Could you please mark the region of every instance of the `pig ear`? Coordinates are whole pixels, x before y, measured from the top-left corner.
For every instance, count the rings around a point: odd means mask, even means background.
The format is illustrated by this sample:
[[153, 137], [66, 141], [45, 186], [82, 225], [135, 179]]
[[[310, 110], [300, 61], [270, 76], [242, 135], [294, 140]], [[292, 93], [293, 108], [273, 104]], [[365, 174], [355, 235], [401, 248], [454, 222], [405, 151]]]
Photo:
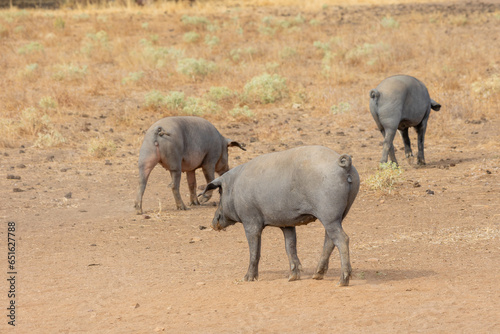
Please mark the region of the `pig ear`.
[[245, 151], [246, 151], [246, 148], [244, 148], [245, 144], [242, 144], [236, 141], [230, 140], [231, 139], [226, 139], [227, 143], [227, 146], [230, 147], [236, 146]]
[[217, 188], [221, 188], [222, 182], [220, 178], [217, 178], [208, 184], [202, 193], [197, 196], [199, 197], [205, 195], [206, 192]]

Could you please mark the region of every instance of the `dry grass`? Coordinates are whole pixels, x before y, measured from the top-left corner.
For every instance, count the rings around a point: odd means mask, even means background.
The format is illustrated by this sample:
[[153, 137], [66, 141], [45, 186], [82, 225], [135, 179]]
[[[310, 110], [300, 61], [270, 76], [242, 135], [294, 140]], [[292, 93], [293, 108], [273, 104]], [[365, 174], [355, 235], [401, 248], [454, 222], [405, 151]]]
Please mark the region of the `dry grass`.
[[[346, 125], [367, 112], [368, 91], [389, 75], [404, 73], [416, 76], [426, 83], [433, 98], [443, 105], [442, 111], [433, 116], [434, 136], [444, 138], [467, 119], [498, 118], [500, 90], [500, 67], [497, 48], [491, 46], [491, 37], [500, 34], [500, 16], [498, 12], [471, 11], [464, 5], [447, 10], [400, 10], [378, 5], [392, 3], [407, 3], [411, 1], [349, 1], [309, 1], [304, 8], [299, 6], [303, 1], [287, 0], [272, 1], [255, 0], [247, 2], [216, 2], [200, 1], [192, 8], [185, 3], [159, 3], [152, 6], [140, 8], [127, 1], [125, 5], [103, 8], [77, 6], [55, 11], [13, 9], [0, 11], [0, 68], [2, 72], [0, 108], [1, 147], [37, 142], [39, 134], [47, 135], [58, 128], [64, 140], [57, 145], [72, 145], [77, 142], [88, 142], [95, 134], [84, 124], [100, 121], [104, 126], [120, 129], [143, 128], [162, 115], [181, 113], [202, 115], [209, 119], [230, 118], [243, 121], [257, 117], [261, 111], [289, 107], [296, 102], [315, 115], [334, 117], [339, 125]], [[276, 91], [257, 93], [263, 95], [248, 97], [248, 86], [252, 79], [264, 75], [282, 79], [287, 83]], [[21, 128], [22, 111], [33, 107], [51, 119], [51, 129]], [[147, 97], [154, 91], [165, 98], [174, 92], [184, 93], [186, 105], [181, 109], [173, 109], [166, 104], [148, 106]], [[219, 99], [212, 96], [217, 87], [226, 87], [229, 95]], [[361, 5], [376, 5], [374, 10], [364, 11]], [[271, 130], [268, 138], [261, 132], [262, 139], [276, 140]], [[134, 131], [133, 143], [143, 134], [139, 131]], [[279, 97], [267, 102], [266, 93]]]

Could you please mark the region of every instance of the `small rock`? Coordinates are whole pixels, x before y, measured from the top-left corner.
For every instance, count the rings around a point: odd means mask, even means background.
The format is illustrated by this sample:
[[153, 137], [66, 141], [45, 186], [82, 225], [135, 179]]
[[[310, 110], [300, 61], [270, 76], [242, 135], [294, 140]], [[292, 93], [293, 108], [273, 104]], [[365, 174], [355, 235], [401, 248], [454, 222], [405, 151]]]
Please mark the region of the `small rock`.
[[135, 303], [137, 304], [133, 307], [136, 309], [141, 306], [138, 304], [140, 303]]
[[380, 199], [380, 204], [382, 204], [386, 201], [383, 199], [381, 201]]
[[325, 135], [330, 135], [331, 133], [330, 129], [329, 131], [328, 129], [325, 133]]
[[165, 330], [165, 328], [163, 327], [157, 327], [153, 330], [156, 332], [164, 332]]
[[417, 181], [415, 181], [413, 185], [413, 187], [421, 187], [420, 183]]
[[426, 192], [428, 195], [434, 195], [435, 193], [435, 192], [429, 189], [427, 189]]
[[16, 167], [21, 169], [26, 168], [26, 165], [22, 164], [18, 164]]
[[19, 188], [13, 188], [13, 192], [23, 192], [25, 191]]
[[345, 136], [345, 133], [343, 131], [339, 131], [335, 133], [339, 136]]
[[255, 137], [250, 137], [249, 139], [250, 143], [253, 143], [258, 141], [259, 140]]
[[149, 219], [152, 217], [148, 215], [144, 215], [143, 218], [145, 219]]
[[205, 230], [207, 227], [200, 225], [199, 228], [201, 230]]
[[62, 172], [65, 172], [69, 169], [67, 168], [63, 168], [59, 170]]
[[206, 285], [206, 282], [197, 282], [196, 284], [197, 286], [201, 286]]
[[493, 173], [489, 170], [486, 170], [487, 175], [488, 174], [492, 174]]
[[198, 242], [203, 240], [199, 237], [193, 237], [189, 242], [189, 243], [193, 243]]
[[377, 258], [370, 258], [365, 261], [369, 262], [373, 262], [374, 263], [379, 262], [379, 259]]
[[53, 155], [49, 155], [51, 156], [48, 156], [46, 160], [51, 162], [54, 161], [55, 156]]
[[9, 156], [9, 155], [6, 151], [3, 155], [7, 157]]
[[112, 165], [112, 164], [109, 160], [105, 160], [105, 165]]
[[20, 152], [21, 154], [26, 152], [23, 150], [19, 150], [19, 154]]
[[7, 179], [11, 179], [20, 180], [21, 178], [21, 177], [16, 175], [8, 174], [7, 177]]
[[65, 198], [70, 199], [72, 198], [72, 192], [68, 192], [68, 193], [64, 195]]

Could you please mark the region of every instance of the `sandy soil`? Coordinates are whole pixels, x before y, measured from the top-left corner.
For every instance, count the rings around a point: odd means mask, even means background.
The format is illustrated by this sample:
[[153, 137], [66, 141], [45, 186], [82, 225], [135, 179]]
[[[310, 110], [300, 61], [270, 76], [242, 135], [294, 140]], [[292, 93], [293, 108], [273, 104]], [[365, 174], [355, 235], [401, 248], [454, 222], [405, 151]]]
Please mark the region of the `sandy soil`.
[[[288, 282], [288, 264], [281, 230], [270, 228], [264, 230], [259, 282], [241, 282], [248, 265], [248, 247], [241, 223], [218, 233], [209, 228], [217, 197], [209, 204], [186, 211], [177, 211], [168, 185], [171, 177], [161, 168], [154, 169], [145, 194], [145, 215], [136, 216], [133, 206], [137, 181], [137, 145], [123, 145], [108, 162], [87, 159], [84, 148], [45, 150], [28, 147], [0, 150], [0, 236], [2, 253], [6, 255], [7, 221], [16, 222], [16, 331], [20, 333], [70, 333], [83, 332], [106, 333], [277, 333], [385, 332], [500, 333], [500, 154], [494, 149], [500, 140], [500, 119], [470, 120], [456, 133], [446, 138], [432, 137], [432, 115], [426, 145], [427, 167], [417, 168], [403, 160], [402, 141], [396, 138], [397, 155], [404, 169], [404, 182], [390, 195], [374, 192], [364, 185], [343, 225], [350, 241], [353, 278], [349, 287], [337, 287], [340, 264], [337, 250], [333, 253], [328, 274], [321, 282], [311, 278], [321, 252], [324, 229], [318, 221], [298, 228], [298, 253], [304, 268], [301, 281]], [[320, 144], [353, 156], [353, 162], [364, 179], [375, 172], [381, 152], [381, 138], [368, 111], [351, 127], [340, 127], [330, 117], [318, 117], [309, 110], [271, 110], [257, 123], [214, 123], [224, 135], [247, 144], [248, 152], [230, 148], [230, 166], [241, 164], [262, 153], [310, 144]], [[0, 294], [2, 312], [0, 332], [13, 329], [7, 325], [7, 263], [3, 255]], [[286, 142], [256, 140], [254, 133], [263, 129], [287, 132], [295, 139]], [[97, 118], [89, 120], [96, 129], [104, 129], [104, 120]], [[184, 175], [180, 189], [187, 202], [188, 192]], [[197, 184], [205, 184], [199, 172]], [[119, 133], [126, 141], [128, 133]]]

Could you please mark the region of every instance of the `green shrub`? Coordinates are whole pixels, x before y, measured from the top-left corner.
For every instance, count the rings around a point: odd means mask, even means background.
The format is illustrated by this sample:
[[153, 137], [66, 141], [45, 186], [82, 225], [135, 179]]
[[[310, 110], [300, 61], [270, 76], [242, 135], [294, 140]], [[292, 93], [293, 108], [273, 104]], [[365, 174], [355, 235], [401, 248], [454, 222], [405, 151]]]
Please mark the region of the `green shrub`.
[[297, 53], [296, 49], [289, 47], [285, 47], [279, 54], [281, 59], [290, 59], [295, 57], [296, 55], [297, 57]]
[[220, 108], [215, 102], [202, 99], [193, 97], [189, 97], [186, 101], [184, 108], [182, 110], [183, 114], [201, 116], [207, 114], [214, 114], [219, 112]]
[[244, 107], [236, 107], [229, 111], [229, 114], [234, 117], [240, 117], [242, 116], [248, 118], [254, 118], [255, 116], [254, 114], [247, 105], [242, 106]]
[[212, 73], [216, 70], [216, 65], [214, 62], [208, 61], [202, 58], [197, 59], [191, 58], [185, 58], [178, 61], [177, 68], [178, 72], [194, 79], [199, 78], [203, 78]]
[[164, 98], [164, 104], [166, 105], [168, 109], [173, 110], [182, 110], [186, 105], [185, 95], [183, 92], [173, 91], [171, 93]]
[[265, 73], [261, 75], [253, 78], [244, 87], [244, 97], [251, 100], [258, 101], [264, 104], [273, 103], [284, 98], [288, 95], [288, 90], [285, 79], [276, 74], [272, 75]]
[[188, 32], [183, 35], [183, 40], [187, 43], [193, 43], [197, 42], [200, 38], [200, 36], [197, 32], [191, 31], [192, 32]]
[[205, 27], [210, 24], [210, 21], [205, 17], [201, 17], [193, 16], [183, 15], [181, 19], [181, 22], [186, 25], [190, 25], [200, 27]]
[[224, 86], [220, 87], [211, 87], [208, 94], [208, 99], [217, 102], [224, 100], [227, 100], [233, 98], [236, 94], [236, 93], [232, 91], [227, 87]]
[[395, 186], [403, 181], [403, 176], [402, 178], [403, 171], [395, 162], [389, 162], [380, 164], [380, 167], [376, 174], [371, 176], [366, 179], [365, 183], [369, 186], [371, 190], [376, 190], [381, 191], [386, 193], [390, 193], [394, 190]]
[[42, 132], [52, 129], [52, 124], [49, 116], [45, 114], [40, 112], [34, 107], [30, 107], [25, 109], [21, 112], [20, 121], [18, 127], [18, 131], [20, 134], [35, 135]]
[[145, 97], [145, 101], [144, 105], [149, 108], [158, 109], [162, 107], [166, 104], [165, 100], [165, 96], [160, 92], [156, 90], [154, 90], [147, 93], [146, 93]]

